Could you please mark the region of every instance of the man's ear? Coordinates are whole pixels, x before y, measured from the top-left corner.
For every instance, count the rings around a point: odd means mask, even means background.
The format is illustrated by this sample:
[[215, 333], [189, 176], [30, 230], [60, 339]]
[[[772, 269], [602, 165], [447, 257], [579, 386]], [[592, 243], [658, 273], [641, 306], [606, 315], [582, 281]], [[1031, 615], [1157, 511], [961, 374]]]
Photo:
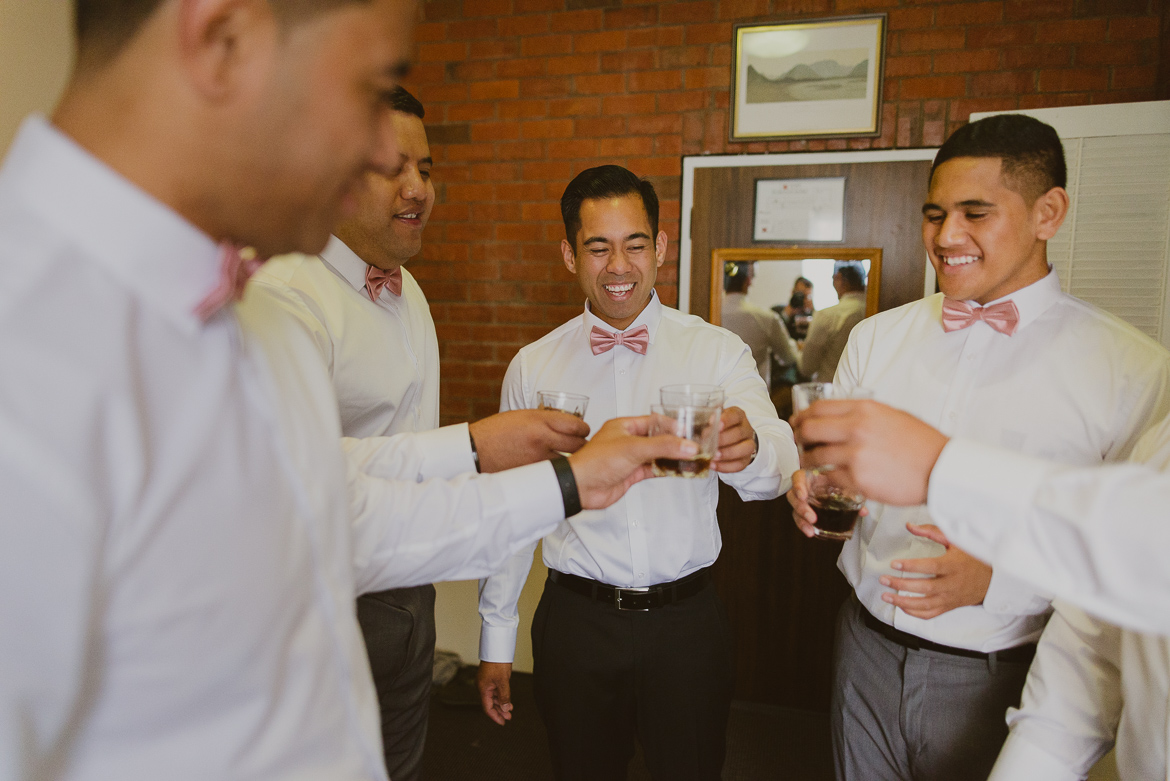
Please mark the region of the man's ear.
[[665, 261], [668, 244], [668, 239], [665, 231], [659, 231], [655, 241], [656, 267], [661, 267]]
[[273, 59], [280, 37], [279, 24], [267, 0], [180, 0], [178, 9], [179, 19], [178, 31], [181, 57], [185, 68], [198, 92], [211, 101], [220, 102], [238, 93], [249, 81], [260, 77], [274, 66]]
[[1069, 210], [1069, 197], [1067, 191], [1062, 187], [1054, 187], [1037, 199], [1032, 208], [1036, 239], [1044, 241], [1051, 239], [1059, 230]]
[[561, 248], [564, 265], [572, 274], [576, 275], [576, 262], [574, 248], [567, 240], [562, 240], [561, 244]]

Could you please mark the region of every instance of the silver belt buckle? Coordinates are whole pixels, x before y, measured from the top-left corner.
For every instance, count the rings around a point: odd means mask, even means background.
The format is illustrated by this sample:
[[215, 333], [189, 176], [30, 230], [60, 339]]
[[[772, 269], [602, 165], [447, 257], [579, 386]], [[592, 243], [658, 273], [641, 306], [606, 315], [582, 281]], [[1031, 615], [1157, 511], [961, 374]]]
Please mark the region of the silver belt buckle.
[[622, 602], [623, 592], [647, 593], [651, 590], [650, 587], [620, 588], [614, 588], [614, 607], [620, 611], [639, 612], [649, 612], [650, 607], [644, 608], [637, 608], [623, 607]]

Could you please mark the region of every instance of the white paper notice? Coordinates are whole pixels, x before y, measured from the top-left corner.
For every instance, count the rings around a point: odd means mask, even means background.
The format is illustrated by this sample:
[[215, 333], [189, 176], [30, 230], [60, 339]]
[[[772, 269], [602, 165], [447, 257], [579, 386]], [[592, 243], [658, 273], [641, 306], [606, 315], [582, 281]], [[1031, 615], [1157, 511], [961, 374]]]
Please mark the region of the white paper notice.
[[843, 241], [845, 177], [778, 180], [756, 180], [754, 241]]

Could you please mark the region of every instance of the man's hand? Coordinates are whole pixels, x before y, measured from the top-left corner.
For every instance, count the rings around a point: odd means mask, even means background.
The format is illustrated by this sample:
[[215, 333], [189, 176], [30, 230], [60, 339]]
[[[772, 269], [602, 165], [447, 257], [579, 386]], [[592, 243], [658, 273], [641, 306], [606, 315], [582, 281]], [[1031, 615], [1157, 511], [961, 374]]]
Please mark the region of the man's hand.
[[842, 469], [848, 481], [868, 498], [887, 504], [906, 506], [925, 504], [930, 473], [948, 438], [914, 416], [873, 401], [846, 401], [826, 400], [817, 402], [791, 419], [797, 443], [808, 447], [802, 454], [802, 467], [833, 465]]
[[480, 661], [477, 673], [477, 686], [480, 692], [482, 708], [487, 716], [502, 727], [511, 718], [513, 706], [510, 697], [510, 676], [512, 668], [512, 663], [497, 663]]
[[793, 509], [793, 519], [798, 529], [807, 537], [812, 538], [816, 536], [815, 528], [816, 514], [808, 502], [808, 491], [807, 482], [804, 470], [798, 470], [792, 475], [793, 484], [786, 497]]
[[525, 409], [499, 413], [469, 424], [470, 432], [475, 442], [482, 472], [496, 472], [553, 458], [560, 453], [574, 453], [584, 445], [590, 428], [583, 421], [570, 414], [553, 410], [529, 410]]
[[[807, 476], [804, 470], [799, 470], [792, 475], [793, 485], [786, 497], [793, 509], [793, 519], [798, 529], [809, 538], [816, 536], [815, 530], [816, 516], [815, 511], [809, 503]], [[863, 506], [858, 515], [863, 518], [868, 515], [868, 509]]]
[[[894, 593], [883, 594], [881, 599], [900, 608], [909, 615], [927, 620], [959, 607], [981, 604], [987, 592], [992, 576], [992, 568], [955, 547], [936, 526], [907, 524], [907, 529], [913, 534], [930, 539], [945, 546], [947, 551], [939, 557], [892, 561], [891, 565], [894, 569], [909, 573], [920, 573], [933, 577], [913, 578], [880, 577], [880, 583], [894, 590]], [[922, 596], [908, 596], [896, 592], [907, 591]]]
[[656, 458], [691, 460], [697, 453], [697, 445], [693, 442], [670, 435], [648, 436], [650, 416], [613, 419], [604, 424], [587, 444], [569, 458], [577, 485], [581, 506], [585, 509], [602, 509], [616, 502], [633, 484], [652, 476], [650, 465]]
[[721, 418], [721, 429], [716, 456], [712, 464], [716, 471], [728, 473], [740, 471], [750, 464], [756, 452], [754, 430], [743, 410], [737, 407], [731, 407], [723, 410]]

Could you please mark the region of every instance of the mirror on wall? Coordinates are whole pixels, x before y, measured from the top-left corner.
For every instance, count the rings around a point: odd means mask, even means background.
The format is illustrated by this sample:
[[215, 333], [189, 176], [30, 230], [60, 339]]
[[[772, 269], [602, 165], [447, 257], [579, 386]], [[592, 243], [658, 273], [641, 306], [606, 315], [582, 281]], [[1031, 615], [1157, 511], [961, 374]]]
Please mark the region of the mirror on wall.
[[800, 318], [799, 324], [789, 330], [807, 331], [807, 321], [814, 311], [838, 304], [839, 299], [833, 284], [833, 276], [841, 264], [857, 265], [863, 272], [865, 284], [866, 318], [877, 312], [880, 293], [882, 248], [835, 248], [819, 246], [768, 249], [762, 248], [725, 248], [712, 250], [711, 276], [710, 323], [721, 325], [724, 297], [724, 269], [728, 262], [754, 262], [754, 275], [746, 296], [751, 303], [777, 312], [788, 307], [791, 301], [796, 281], [802, 278], [812, 283], [811, 298], [795, 316]]
[[878, 248], [835, 249], [821, 246], [776, 249], [740, 248], [717, 249], [712, 252], [710, 321], [737, 333], [750, 348], [760, 374], [767, 385], [778, 412], [783, 418], [791, 414], [791, 386], [806, 380], [831, 381], [852, 328], [862, 319], [879, 311], [882, 250]]

